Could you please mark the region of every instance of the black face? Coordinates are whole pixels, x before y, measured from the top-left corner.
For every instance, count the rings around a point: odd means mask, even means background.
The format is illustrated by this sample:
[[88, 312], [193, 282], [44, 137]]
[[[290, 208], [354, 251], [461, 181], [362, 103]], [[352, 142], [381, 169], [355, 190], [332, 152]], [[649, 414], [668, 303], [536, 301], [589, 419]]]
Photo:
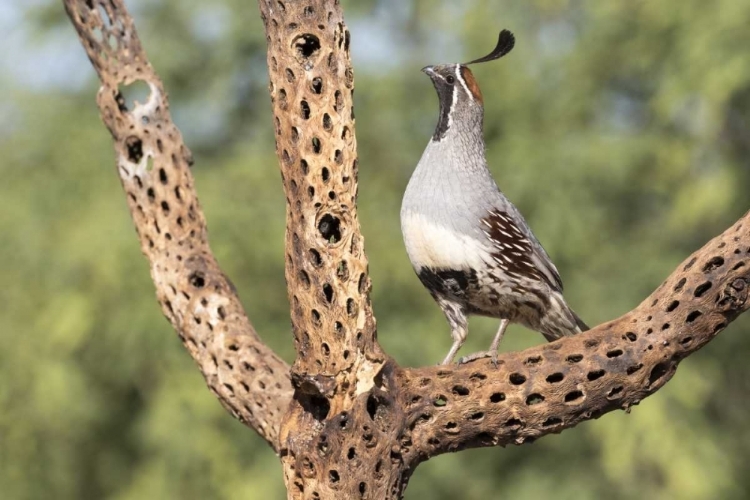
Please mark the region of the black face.
[[433, 139], [439, 141], [444, 137], [452, 122], [454, 111], [458, 108], [471, 107], [477, 104], [481, 105], [481, 96], [477, 96], [478, 89], [470, 72], [467, 67], [457, 64], [427, 66], [422, 70], [430, 77], [437, 92], [440, 106], [440, 113]]
[[422, 70], [430, 77], [438, 95], [440, 107], [439, 117], [433, 139], [439, 141], [445, 136], [450, 124], [450, 113], [452, 108], [455, 95], [456, 77], [456, 69], [457, 65], [440, 65], [436, 66], [427, 67]]

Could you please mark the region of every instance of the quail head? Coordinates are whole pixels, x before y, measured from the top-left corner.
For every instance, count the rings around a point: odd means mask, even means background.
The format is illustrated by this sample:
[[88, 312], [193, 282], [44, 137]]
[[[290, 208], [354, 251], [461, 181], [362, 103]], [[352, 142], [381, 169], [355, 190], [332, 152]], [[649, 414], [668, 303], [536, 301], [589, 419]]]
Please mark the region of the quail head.
[[488, 351], [471, 355], [464, 361], [490, 355], [496, 362], [497, 348], [509, 322], [518, 323], [541, 333], [550, 341], [589, 329], [567, 304], [562, 295], [563, 286], [558, 271], [518, 210], [498, 188], [487, 166], [483, 133], [483, 96], [468, 65], [498, 59], [510, 52], [515, 42], [513, 34], [503, 29], [494, 50], [486, 56], [467, 63], [429, 66], [422, 69], [431, 79], [439, 98], [439, 117], [435, 131], [412, 175], [402, 201], [401, 224], [407, 252], [418, 277], [441, 308], [450, 323], [453, 344], [442, 364], [451, 363], [467, 336], [467, 315], [480, 315], [501, 319], [499, 328]]

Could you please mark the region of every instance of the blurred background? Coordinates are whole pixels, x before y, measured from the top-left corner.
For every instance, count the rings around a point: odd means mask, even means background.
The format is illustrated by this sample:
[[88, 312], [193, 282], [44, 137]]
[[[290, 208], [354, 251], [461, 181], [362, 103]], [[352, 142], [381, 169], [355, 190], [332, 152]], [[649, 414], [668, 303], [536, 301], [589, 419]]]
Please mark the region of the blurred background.
[[[486, 100], [486, 133], [489, 162], [500, 186], [519, 207], [561, 271], [570, 303], [591, 326], [618, 316], [636, 306], [689, 254], [750, 209], [750, 0], [661, 0], [618, 2], [550, 0], [515, 2], [508, 0], [343, 0], [352, 37], [360, 166], [360, 214], [374, 285], [374, 303], [382, 345], [401, 363], [413, 366], [437, 363], [451, 345], [447, 323], [412, 271], [402, 244], [398, 214], [402, 192], [436, 123], [438, 106], [430, 81], [418, 70], [427, 64], [479, 58], [493, 47], [500, 27], [515, 31], [518, 46], [506, 59], [474, 69]], [[4, 499], [256, 499], [285, 497], [280, 466], [265, 442], [222, 410], [160, 311], [116, 175], [111, 140], [97, 114], [95, 75], [58, 0], [0, 1], [0, 278], [0, 496]], [[684, 361], [672, 382], [627, 415], [621, 411], [528, 446], [467, 451], [436, 458], [418, 467], [405, 498], [455, 499], [750, 499], [750, 367], [750, 315], [744, 316], [701, 352]], [[173, 116], [194, 153], [196, 183], [209, 223], [212, 246], [263, 338], [289, 362], [293, 356], [283, 269], [284, 200], [274, 151], [263, 30], [255, 3], [237, 0], [127, 0], [145, 48], [169, 92]], [[495, 331], [496, 321], [475, 318], [464, 353], [485, 349]], [[542, 336], [512, 326], [502, 349], [515, 350], [543, 342]]]

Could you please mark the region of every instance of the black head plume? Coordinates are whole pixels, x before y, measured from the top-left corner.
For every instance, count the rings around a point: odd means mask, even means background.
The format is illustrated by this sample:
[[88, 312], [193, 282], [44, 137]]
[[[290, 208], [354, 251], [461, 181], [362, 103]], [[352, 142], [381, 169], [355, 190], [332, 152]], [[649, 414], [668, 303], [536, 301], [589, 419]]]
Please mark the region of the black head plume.
[[498, 59], [506, 55], [513, 49], [515, 42], [515, 36], [508, 30], [505, 29], [500, 32], [498, 41], [496, 46], [492, 52], [481, 58], [473, 60], [463, 64], [465, 65], [490, 61]]

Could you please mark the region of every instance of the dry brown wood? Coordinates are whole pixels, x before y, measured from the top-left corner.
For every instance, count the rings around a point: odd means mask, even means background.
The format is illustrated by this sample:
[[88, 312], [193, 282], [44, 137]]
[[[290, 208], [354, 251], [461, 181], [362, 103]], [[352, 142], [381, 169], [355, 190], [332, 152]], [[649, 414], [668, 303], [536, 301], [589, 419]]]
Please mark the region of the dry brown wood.
[[[102, 83], [97, 99], [103, 121], [112, 135], [117, 159], [117, 169], [144, 253], [150, 264], [151, 274], [162, 310], [199, 366], [210, 389], [233, 415], [258, 431], [276, 450], [282, 416], [292, 397], [289, 366], [261, 342], [245, 314], [232, 284], [221, 271], [208, 245], [205, 219], [193, 187], [192, 158], [170, 116], [166, 92], [143, 51], [131, 18], [121, 0], [64, 0], [65, 8]], [[124, 96], [127, 86], [148, 84], [149, 96], [144, 103], [127, 103]]]
[[[379, 348], [370, 300], [370, 283], [356, 209], [357, 164], [352, 101], [353, 76], [349, 54], [349, 37], [338, 0], [258, 0], [268, 40], [268, 61], [278, 155], [287, 199], [286, 273], [297, 359], [291, 369], [261, 342], [241, 308], [231, 283], [221, 272], [207, 245], [205, 222], [193, 188], [190, 155], [169, 116], [165, 91], [146, 59], [122, 0], [64, 0], [65, 6], [102, 81], [98, 99], [103, 119], [114, 138], [118, 169], [162, 307], [222, 404], [263, 436], [281, 456], [289, 498], [400, 498], [415, 466], [433, 456], [470, 447], [527, 443], [616, 409], [628, 409], [669, 381], [681, 359], [701, 348], [746, 308], [750, 275], [750, 213], [686, 260], [652, 295], [630, 313], [578, 336], [499, 357], [498, 368], [483, 360], [456, 367], [401, 368]], [[138, 81], [149, 83], [151, 94], [148, 102], [127, 109], [118, 88]]]

